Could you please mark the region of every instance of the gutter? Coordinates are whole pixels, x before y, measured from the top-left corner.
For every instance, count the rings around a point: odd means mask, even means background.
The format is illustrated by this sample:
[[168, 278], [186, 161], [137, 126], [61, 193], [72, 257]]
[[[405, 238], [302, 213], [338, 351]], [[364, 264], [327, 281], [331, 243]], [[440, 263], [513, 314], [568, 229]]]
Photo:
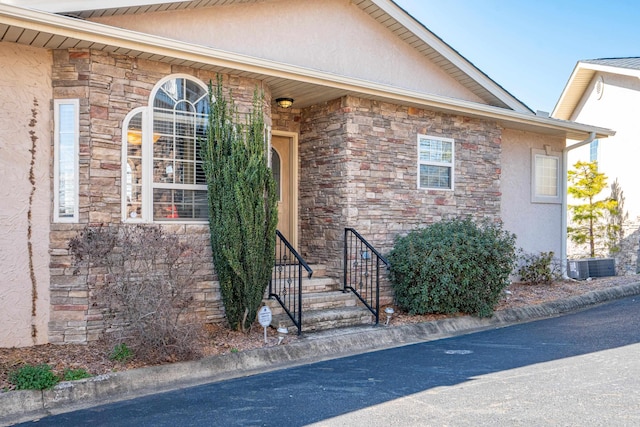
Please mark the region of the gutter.
[[563, 148], [562, 153], [562, 166], [563, 170], [562, 191], [562, 201], [561, 238], [562, 236], [561, 245], [562, 272], [564, 279], [568, 278], [566, 269], [567, 251], [567, 245], [568, 231], [567, 233], [568, 221], [567, 214], [568, 208], [568, 153], [572, 150], [591, 143], [596, 139], [596, 132], [590, 132], [589, 137], [572, 145]]

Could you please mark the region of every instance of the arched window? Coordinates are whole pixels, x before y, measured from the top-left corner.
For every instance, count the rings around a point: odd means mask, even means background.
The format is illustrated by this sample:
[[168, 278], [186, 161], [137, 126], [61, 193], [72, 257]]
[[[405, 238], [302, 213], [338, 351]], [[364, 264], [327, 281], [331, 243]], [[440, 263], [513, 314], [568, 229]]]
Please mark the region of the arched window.
[[131, 170], [131, 179], [123, 179], [123, 201], [126, 220], [155, 221], [206, 221], [208, 217], [207, 190], [200, 151], [200, 142], [206, 135], [208, 108], [208, 92], [204, 84], [188, 76], [172, 76], [161, 80], [152, 93], [149, 107], [133, 110], [126, 119], [123, 127], [126, 138], [126, 157], [125, 162]]

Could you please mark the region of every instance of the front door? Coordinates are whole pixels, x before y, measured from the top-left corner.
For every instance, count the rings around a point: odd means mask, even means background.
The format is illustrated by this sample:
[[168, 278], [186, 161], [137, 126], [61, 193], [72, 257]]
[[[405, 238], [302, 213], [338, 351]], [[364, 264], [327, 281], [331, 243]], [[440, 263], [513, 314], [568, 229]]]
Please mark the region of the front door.
[[291, 244], [296, 245], [296, 210], [296, 175], [295, 171], [296, 160], [295, 139], [291, 136], [279, 135], [274, 132], [272, 136], [272, 169], [276, 185], [278, 196], [278, 229]]

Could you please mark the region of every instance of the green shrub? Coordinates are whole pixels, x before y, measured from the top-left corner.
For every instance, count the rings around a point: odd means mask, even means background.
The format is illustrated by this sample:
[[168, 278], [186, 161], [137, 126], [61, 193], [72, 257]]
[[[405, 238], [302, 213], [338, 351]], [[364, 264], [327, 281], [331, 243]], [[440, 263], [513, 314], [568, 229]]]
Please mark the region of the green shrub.
[[52, 371], [50, 366], [45, 364], [35, 366], [31, 365], [26, 365], [9, 374], [9, 381], [16, 386], [16, 390], [42, 390], [49, 389], [56, 385], [59, 381], [59, 379]]
[[521, 281], [532, 285], [549, 284], [562, 277], [560, 262], [554, 258], [554, 252], [541, 252], [538, 254], [525, 254], [521, 256], [521, 263], [516, 273], [520, 276]]
[[92, 376], [84, 369], [70, 369], [68, 368], [64, 370], [63, 375], [62, 377], [63, 381], [73, 381], [88, 378]]
[[121, 362], [125, 362], [133, 358], [133, 351], [124, 343], [120, 343], [113, 348], [109, 356], [110, 359], [116, 361]]
[[263, 112], [263, 97], [254, 92], [253, 107], [244, 123], [238, 121], [237, 109], [232, 96], [225, 97], [221, 77], [219, 75], [214, 95], [213, 85], [210, 85], [210, 111], [207, 130], [207, 138], [203, 142], [202, 159], [208, 187], [209, 219], [213, 261], [218, 279], [226, 318], [231, 328], [247, 332], [253, 324], [272, 274], [275, 252], [275, 235], [278, 219], [277, 197], [275, 183], [269, 166]]
[[515, 266], [516, 257], [515, 242], [515, 235], [504, 231], [501, 226], [486, 221], [478, 224], [468, 218], [441, 221], [425, 228], [412, 231], [408, 235], [398, 238], [389, 256], [390, 266], [390, 277], [398, 306], [412, 314], [465, 312], [483, 317], [490, 316], [502, 293], [509, 283], [509, 276]]

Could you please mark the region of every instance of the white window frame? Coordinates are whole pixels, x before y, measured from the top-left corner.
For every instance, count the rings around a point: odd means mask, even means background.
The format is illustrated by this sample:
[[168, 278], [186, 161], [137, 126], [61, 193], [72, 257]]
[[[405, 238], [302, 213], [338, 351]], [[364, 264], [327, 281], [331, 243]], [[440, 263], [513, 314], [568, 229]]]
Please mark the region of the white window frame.
[[[531, 149], [531, 202], [535, 203], [562, 204], [562, 189], [561, 180], [563, 175], [562, 162], [562, 153], [545, 150]], [[538, 191], [537, 180], [538, 182], [537, 166], [538, 160], [548, 160], [553, 159], [557, 165], [555, 185], [556, 189], [556, 196], [542, 194]]]
[[[158, 184], [153, 181], [153, 164], [154, 102], [156, 95], [167, 81], [178, 79], [188, 79], [198, 84], [208, 93], [208, 86], [195, 76], [184, 74], [171, 74], [158, 81], [151, 92], [147, 106], [137, 108], [129, 112], [123, 122], [122, 131], [122, 166], [121, 171], [122, 175], [121, 184], [121, 217], [124, 222], [145, 223], [156, 223], [207, 224], [208, 220], [198, 220], [190, 219], [165, 221], [154, 219], [154, 202], [153, 198], [154, 188], [160, 188], [184, 190], [207, 190], [206, 184]], [[142, 160], [142, 196], [141, 215], [133, 219], [127, 216], [127, 162], [128, 158], [127, 143], [128, 126], [132, 116], [142, 112], [142, 146], [141, 150]]]
[[[417, 188], [420, 190], [426, 190], [453, 191], [455, 187], [455, 141], [454, 139], [440, 136], [421, 134], [417, 134]], [[421, 140], [425, 139], [451, 143], [451, 162], [421, 161], [420, 156], [420, 150]], [[450, 168], [450, 183], [449, 187], [435, 187], [421, 186], [420, 177], [420, 169], [421, 165], [445, 167]]]
[[[54, 102], [54, 208], [54, 222], [63, 223], [75, 223], [79, 221], [79, 99], [56, 99]], [[60, 121], [61, 119], [60, 110], [62, 106], [72, 106], [74, 110], [73, 141], [73, 151], [74, 155], [73, 164], [73, 192], [70, 199], [73, 204], [73, 213], [69, 216], [61, 216], [60, 210], [61, 206], [60, 194], [61, 178], [60, 174], [61, 160], [61, 130]]]
[[[150, 144], [145, 144], [144, 138], [148, 138], [149, 133], [148, 128], [148, 107], [138, 107], [128, 113], [123, 122], [122, 129], [122, 188], [121, 192], [122, 206], [122, 220], [125, 222], [143, 222], [148, 221], [148, 216], [150, 195], [147, 183], [149, 174], [149, 165], [148, 156], [145, 152], [145, 148]], [[142, 168], [142, 194], [141, 215], [134, 218], [127, 215], [128, 208], [127, 191], [128, 142], [128, 136], [129, 124], [132, 118], [138, 114], [142, 114], [142, 140], [141, 144]]]

